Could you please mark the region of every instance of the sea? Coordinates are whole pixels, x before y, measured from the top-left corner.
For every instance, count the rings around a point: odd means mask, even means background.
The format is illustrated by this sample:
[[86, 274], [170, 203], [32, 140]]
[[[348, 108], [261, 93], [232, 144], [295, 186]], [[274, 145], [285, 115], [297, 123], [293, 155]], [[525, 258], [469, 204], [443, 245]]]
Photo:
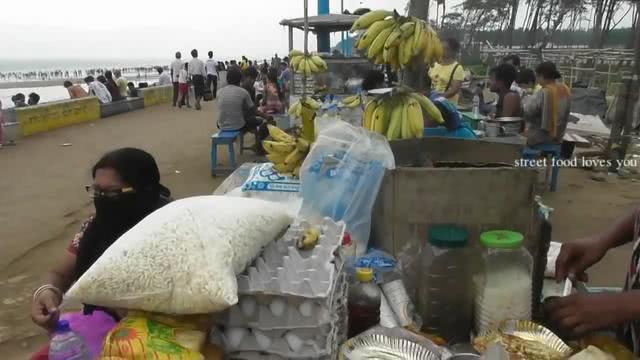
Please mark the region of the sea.
[[[151, 58], [147, 59], [107, 59], [103, 60], [93, 59], [0, 59], [0, 73], [6, 74], [11, 73], [22, 73], [59, 70], [63, 72], [68, 71], [96, 69], [128, 68], [162, 66], [168, 66], [172, 59], [164, 59]], [[30, 79], [21, 81], [11, 78], [7, 80], [0, 79], [0, 99], [3, 109], [14, 107], [10, 97], [18, 93], [28, 94], [35, 91], [40, 97], [40, 103], [69, 99], [68, 91], [61, 85], [65, 78], [61, 77], [42, 81], [42, 86], [25, 86], [24, 81], [33, 81], [39, 79]], [[137, 71], [128, 71], [123, 74], [126, 79], [135, 83], [144, 82], [151, 84], [157, 80], [157, 73], [153, 72], [148, 74], [142, 73], [138, 74]]]

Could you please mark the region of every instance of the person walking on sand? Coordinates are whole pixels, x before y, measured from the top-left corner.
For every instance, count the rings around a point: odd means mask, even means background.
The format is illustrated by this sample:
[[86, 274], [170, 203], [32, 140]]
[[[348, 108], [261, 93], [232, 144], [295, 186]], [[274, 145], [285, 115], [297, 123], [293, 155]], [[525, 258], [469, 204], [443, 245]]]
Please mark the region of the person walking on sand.
[[170, 73], [173, 85], [173, 105], [175, 108], [179, 93], [179, 75], [181, 71], [184, 67], [184, 63], [181, 59], [181, 52], [175, 52], [175, 59], [171, 62], [170, 67]]
[[63, 85], [67, 90], [71, 99], [80, 98], [89, 96], [89, 94], [79, 85], [75, 85], [70, 81], [64, 81]]
[[178, 107], [181, 108], [186, 101], [186, 103], [189, 108], [189, 83], [188, 85], [189, 79], [189, 63], [185, 63], [183, 69], [180, 70], [178, 77], [179, 86]]
[[217, 93], [218, 79], [217, 62], [213, 58], [213, 52], [209, 50], [208, 55], [209, 59], [206, 62], [207, 83], [206, 84], [207, 90], [212, 91], [213, 99], [216, 99]]
[[198, 52], [195, 48], [191, 52], [192, 58], [189, 62], [189, 75], [191, 79], [194, 88], [195, 100], [195, 106], [196, 110], [201, 110], [200, 102], [202, 99], [204, 94], [206, 71], [204, 63], [198, 58]]

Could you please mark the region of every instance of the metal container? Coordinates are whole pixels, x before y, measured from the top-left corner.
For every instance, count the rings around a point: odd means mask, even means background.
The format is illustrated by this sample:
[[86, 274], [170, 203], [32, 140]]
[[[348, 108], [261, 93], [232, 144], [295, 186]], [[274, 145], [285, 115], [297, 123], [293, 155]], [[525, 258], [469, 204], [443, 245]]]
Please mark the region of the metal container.
[[474, 360], [479, 359], [482, 357], [481, 356], [476, 354], [470, 353], [461, 353], [459, 354], [455, 354], [447, 359], [450, 360]]
[[502, 117], [491, 120], [491, 119], [487, 120], [488, 123], [498, 124], [501, 130], [501, 134], [505, 136], [511, 136], [519, 134], [521, 132], [523, 119], [519, 117]]

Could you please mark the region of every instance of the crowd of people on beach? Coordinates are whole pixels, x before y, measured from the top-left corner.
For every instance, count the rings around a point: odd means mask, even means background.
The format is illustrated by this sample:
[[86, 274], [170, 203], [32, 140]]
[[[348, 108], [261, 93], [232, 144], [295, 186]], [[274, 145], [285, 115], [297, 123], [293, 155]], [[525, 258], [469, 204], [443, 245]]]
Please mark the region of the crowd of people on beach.
[[[57, 70], [43, 71], [24, 71], [0, 72], [0, 82], [38, 81], [54, 80], [61, 79], [67, 79], [71, 78], [76, 79], [82, 78], [88, 76], [94, 76], [104, 75], [108, 71], [115, 71], [115, 69], [110, 70], [105, 68], [91, 68], [89, 69]], [[123, 73], [133, 74], [135, 78], [140, 79], [154, 77], [157, 66], [144, 66], [142, 67], [121, 67], [116, 69]]]

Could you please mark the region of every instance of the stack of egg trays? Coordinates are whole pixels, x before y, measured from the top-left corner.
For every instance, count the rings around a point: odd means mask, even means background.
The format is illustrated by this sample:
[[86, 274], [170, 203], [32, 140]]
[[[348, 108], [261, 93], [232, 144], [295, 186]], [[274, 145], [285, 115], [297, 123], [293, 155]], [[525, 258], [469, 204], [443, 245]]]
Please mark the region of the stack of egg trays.
[[[339, 345], [346, 339], [347, 323], [347, 278], [343, 271], [344, 261], [339, 252], [345, 227], [344, 223], [325, 218], [321, 225], [321, 235], [318, 244], [310, 251], [297, 250], [296, 242], [308, 224], [301, 222], [293, 224], [280, 239], [268, 245], [254, 264], [237, 277], [240, 297], [239, 303], [217, 318], [217, 334], [221, 337], [227, 352], [232, 353], [234, 358], [251, 358], [252, 354], [271, 354], [288, 358], [331, 358], [337, 353]], [[231, 344], [224, 330], [232, 328], [244, 334], [239, 344]], [[294, 352], [284, 337], [294, 334], [303, 342]]]

